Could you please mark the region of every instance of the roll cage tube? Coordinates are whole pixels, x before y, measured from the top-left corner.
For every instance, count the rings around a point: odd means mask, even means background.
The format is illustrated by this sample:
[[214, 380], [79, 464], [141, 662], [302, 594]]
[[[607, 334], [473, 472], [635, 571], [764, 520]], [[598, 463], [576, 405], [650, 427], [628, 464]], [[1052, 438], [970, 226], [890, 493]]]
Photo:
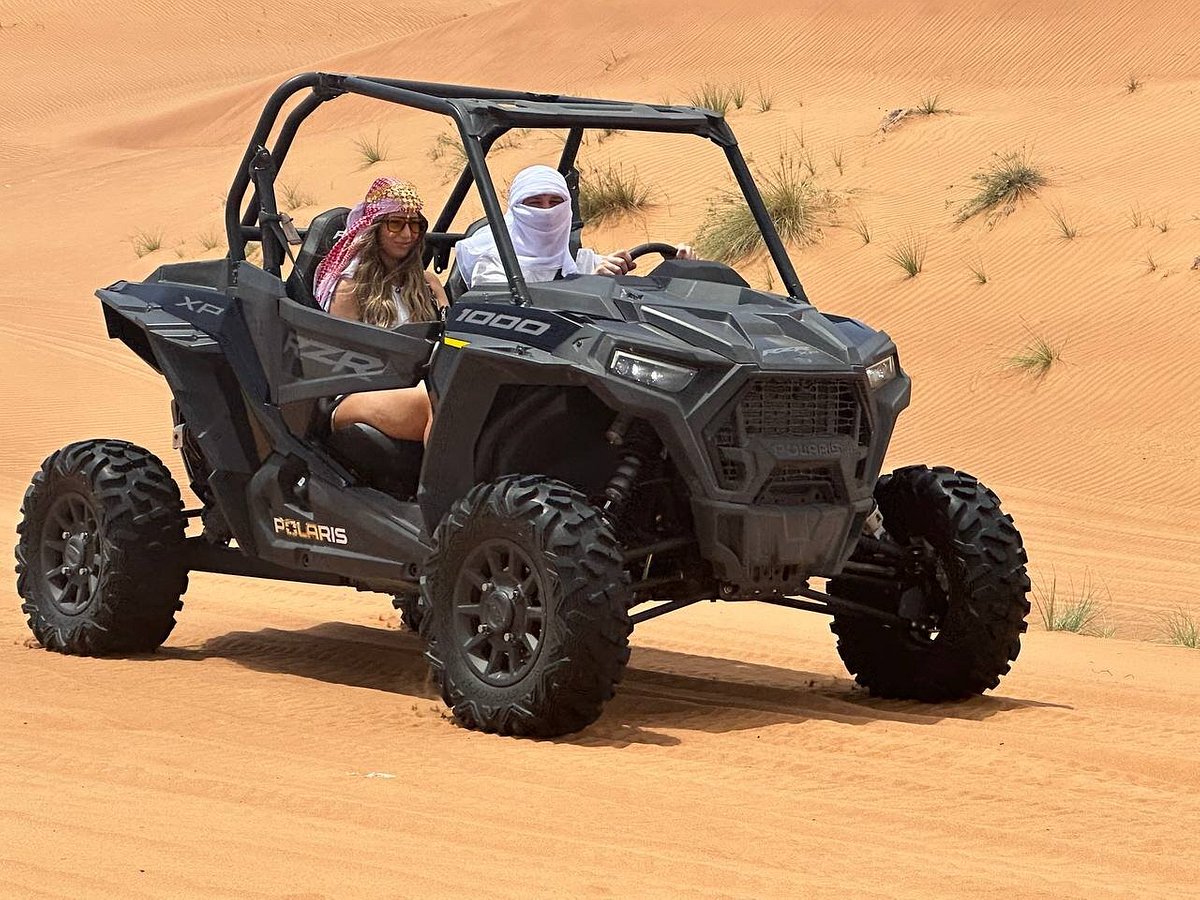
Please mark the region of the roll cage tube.
[[[233, 180], [225, 205], [225, 224], [230, 259], [235, 262], [245, 260], [245, 237], [242, 229], [241, 204], [251, 180], [251, 165], [260, 147], [266, 146], [267, 140], [283, 105], [292, 95], [306, 88], [311, 88], [317, 100], [311, 108], [341, 93], [333, 84], [335, 76], [311, 72], [295, 76], [282, 84], [272, 93], [264, 107]], [[256, 196], [247, 210], [248, 225], [257, 218], [258, 204]], [[295, 119], [293, 129], [298, 128], [301, 119]], [[276, 157], [278, 166], [283, 158]], [[296, 117], [290, 116], [289, 123]]]
[[724, 147], [728, 161], [762, 235], [783, 282], [790, 296], [800, 302], [807, 302], [806, 295], [784, 246], [776, 230], [760, 194], [736, 142]]
[[[711, 140], [725, 150], [727, 159], [789, 294], [800, 302], [807, 299], [734, 137], [723, 116], [693, 107], [676, 107], [405, 80], [311, 72], [297, 75], [281, 84], [268, 99], [249, 142], [226, 201], [225, 220], [230, 260], [243, 261], [246, 239], [263, 236], [252, 226], [264, 206], [257, 187], [243, 215], [240, 208], [251, 181], [251, 166], [270, 135], [284, 104], [292, 95], [307, 88], [313, 92], [289, 113], [270, 152], [276, 170], [281, 167], [301, 123], [322, 103], [348, 92], [445, 115], [456, 122], [468, 160], [433, 230], [442, 232], [451, 224], [473, 180], [490, 223], [502, 222], [503, 216], [486, 161], [487, 152], [498, 137], [514, 127], [568, 128], [568, 134], [559, 163], [559, 171], [568, 178], [574, 175], [575, 160], [584, 128], [595, 127], [671, 133], [691, 133]], [[530, 297], [507, 229], [495, 227], [494, 232], [514, 303], [527, 304]], [[575, 225], [583, 224], [575, 208]]]
[[[469, 112], [462, 109], [459, 102], [369, 79], [347, 76], [342, 84], [350, 91], [383, 100], [389, 100], [451, 117], [457, 124], [479, 195], [489, 222], [495, 226], [503, 222], [503, 216], [491, 177], [487, 167], [483, 149], [477, 136], [479, 129], [469, 126]], [[526, 305], [531, 301], [507, 227], [493, 227], [492, 232], [508, 279], [511, 297], [516, 305]]]

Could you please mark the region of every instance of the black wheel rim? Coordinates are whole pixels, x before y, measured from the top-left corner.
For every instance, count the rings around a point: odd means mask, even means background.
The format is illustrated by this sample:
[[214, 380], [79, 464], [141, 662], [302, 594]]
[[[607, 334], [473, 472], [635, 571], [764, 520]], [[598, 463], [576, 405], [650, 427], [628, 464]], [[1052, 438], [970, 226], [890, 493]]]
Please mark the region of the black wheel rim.
[[915, 580], [924, 597], [925, 615], [913, 622], [913, 627], [910, 633], [913, 640], [921, 645], [929, 645], [936, 641], [945, 627], [955, 593], [964, 589], [960, 579], [956, 577], [959, 569], [957, 558], [948, 558], [925, 539], [921, 538], [912, 542], [912, 552], [919, 561]]
[[543, 574], [526, 552], [514, 542], [499, 538], [482, 541], [468, 556], [460, 570], [454, 593], [454, 619], [459, 648], [477, 676], [488, 685], [503, 687], [518, 683], [531, 670], [542, 646], [546, 613]]
[[43, 581], [48, 598], [55, 607], [66, 615], [78, 615], [88, 608], [95, 596], [99, 579], [99, 550], [98, 521], [92, 501], [81, 494], [72, 492], [58, 497], [49, 510], [43, 527], [42, 540]]

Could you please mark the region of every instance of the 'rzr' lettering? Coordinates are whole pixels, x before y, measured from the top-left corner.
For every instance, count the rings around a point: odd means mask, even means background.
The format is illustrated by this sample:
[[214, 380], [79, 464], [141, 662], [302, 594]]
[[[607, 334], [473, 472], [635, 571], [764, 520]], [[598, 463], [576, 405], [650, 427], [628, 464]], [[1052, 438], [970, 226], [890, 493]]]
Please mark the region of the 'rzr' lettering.
[[377, 374], [385, 369], [384, 363], [378, 358], [335, 347], [301, 335], [297, 343], [300, 354], [307, 359], [324, 364], [331, 369], [331, 373], [350, 372], [361, 375]]

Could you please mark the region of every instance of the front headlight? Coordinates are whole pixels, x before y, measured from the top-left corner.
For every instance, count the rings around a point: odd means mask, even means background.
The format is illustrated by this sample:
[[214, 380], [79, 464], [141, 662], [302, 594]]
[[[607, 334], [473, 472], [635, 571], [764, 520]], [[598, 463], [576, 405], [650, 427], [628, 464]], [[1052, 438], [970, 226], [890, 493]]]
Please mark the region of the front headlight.
[[897, 377], [898, 368], [895, 355], [891, 355], [867, 367], [866, 371], [868, 379], [869, 387], [873, 390], [878, 388]]
[[618, 349], [614, 354], [609, 366], [610, 371], [624, 378], [652, 387], [670, 392], [677, 392], [682, 390], [691, 382], [697, 371], [688, 367], [643, 357]]

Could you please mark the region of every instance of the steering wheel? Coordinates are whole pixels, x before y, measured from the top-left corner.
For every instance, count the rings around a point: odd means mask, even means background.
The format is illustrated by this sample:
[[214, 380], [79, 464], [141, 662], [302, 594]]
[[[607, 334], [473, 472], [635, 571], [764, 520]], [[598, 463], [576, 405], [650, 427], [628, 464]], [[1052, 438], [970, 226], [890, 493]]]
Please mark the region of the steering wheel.
[[641, 256], [650, 253], [658, 253], [665, 259], [675, 259], [677, 255], [677, 246], [663, 242], [649, 242], [641, 244], [629, 249], [628, 253], [631, 259], [636, 259]]

